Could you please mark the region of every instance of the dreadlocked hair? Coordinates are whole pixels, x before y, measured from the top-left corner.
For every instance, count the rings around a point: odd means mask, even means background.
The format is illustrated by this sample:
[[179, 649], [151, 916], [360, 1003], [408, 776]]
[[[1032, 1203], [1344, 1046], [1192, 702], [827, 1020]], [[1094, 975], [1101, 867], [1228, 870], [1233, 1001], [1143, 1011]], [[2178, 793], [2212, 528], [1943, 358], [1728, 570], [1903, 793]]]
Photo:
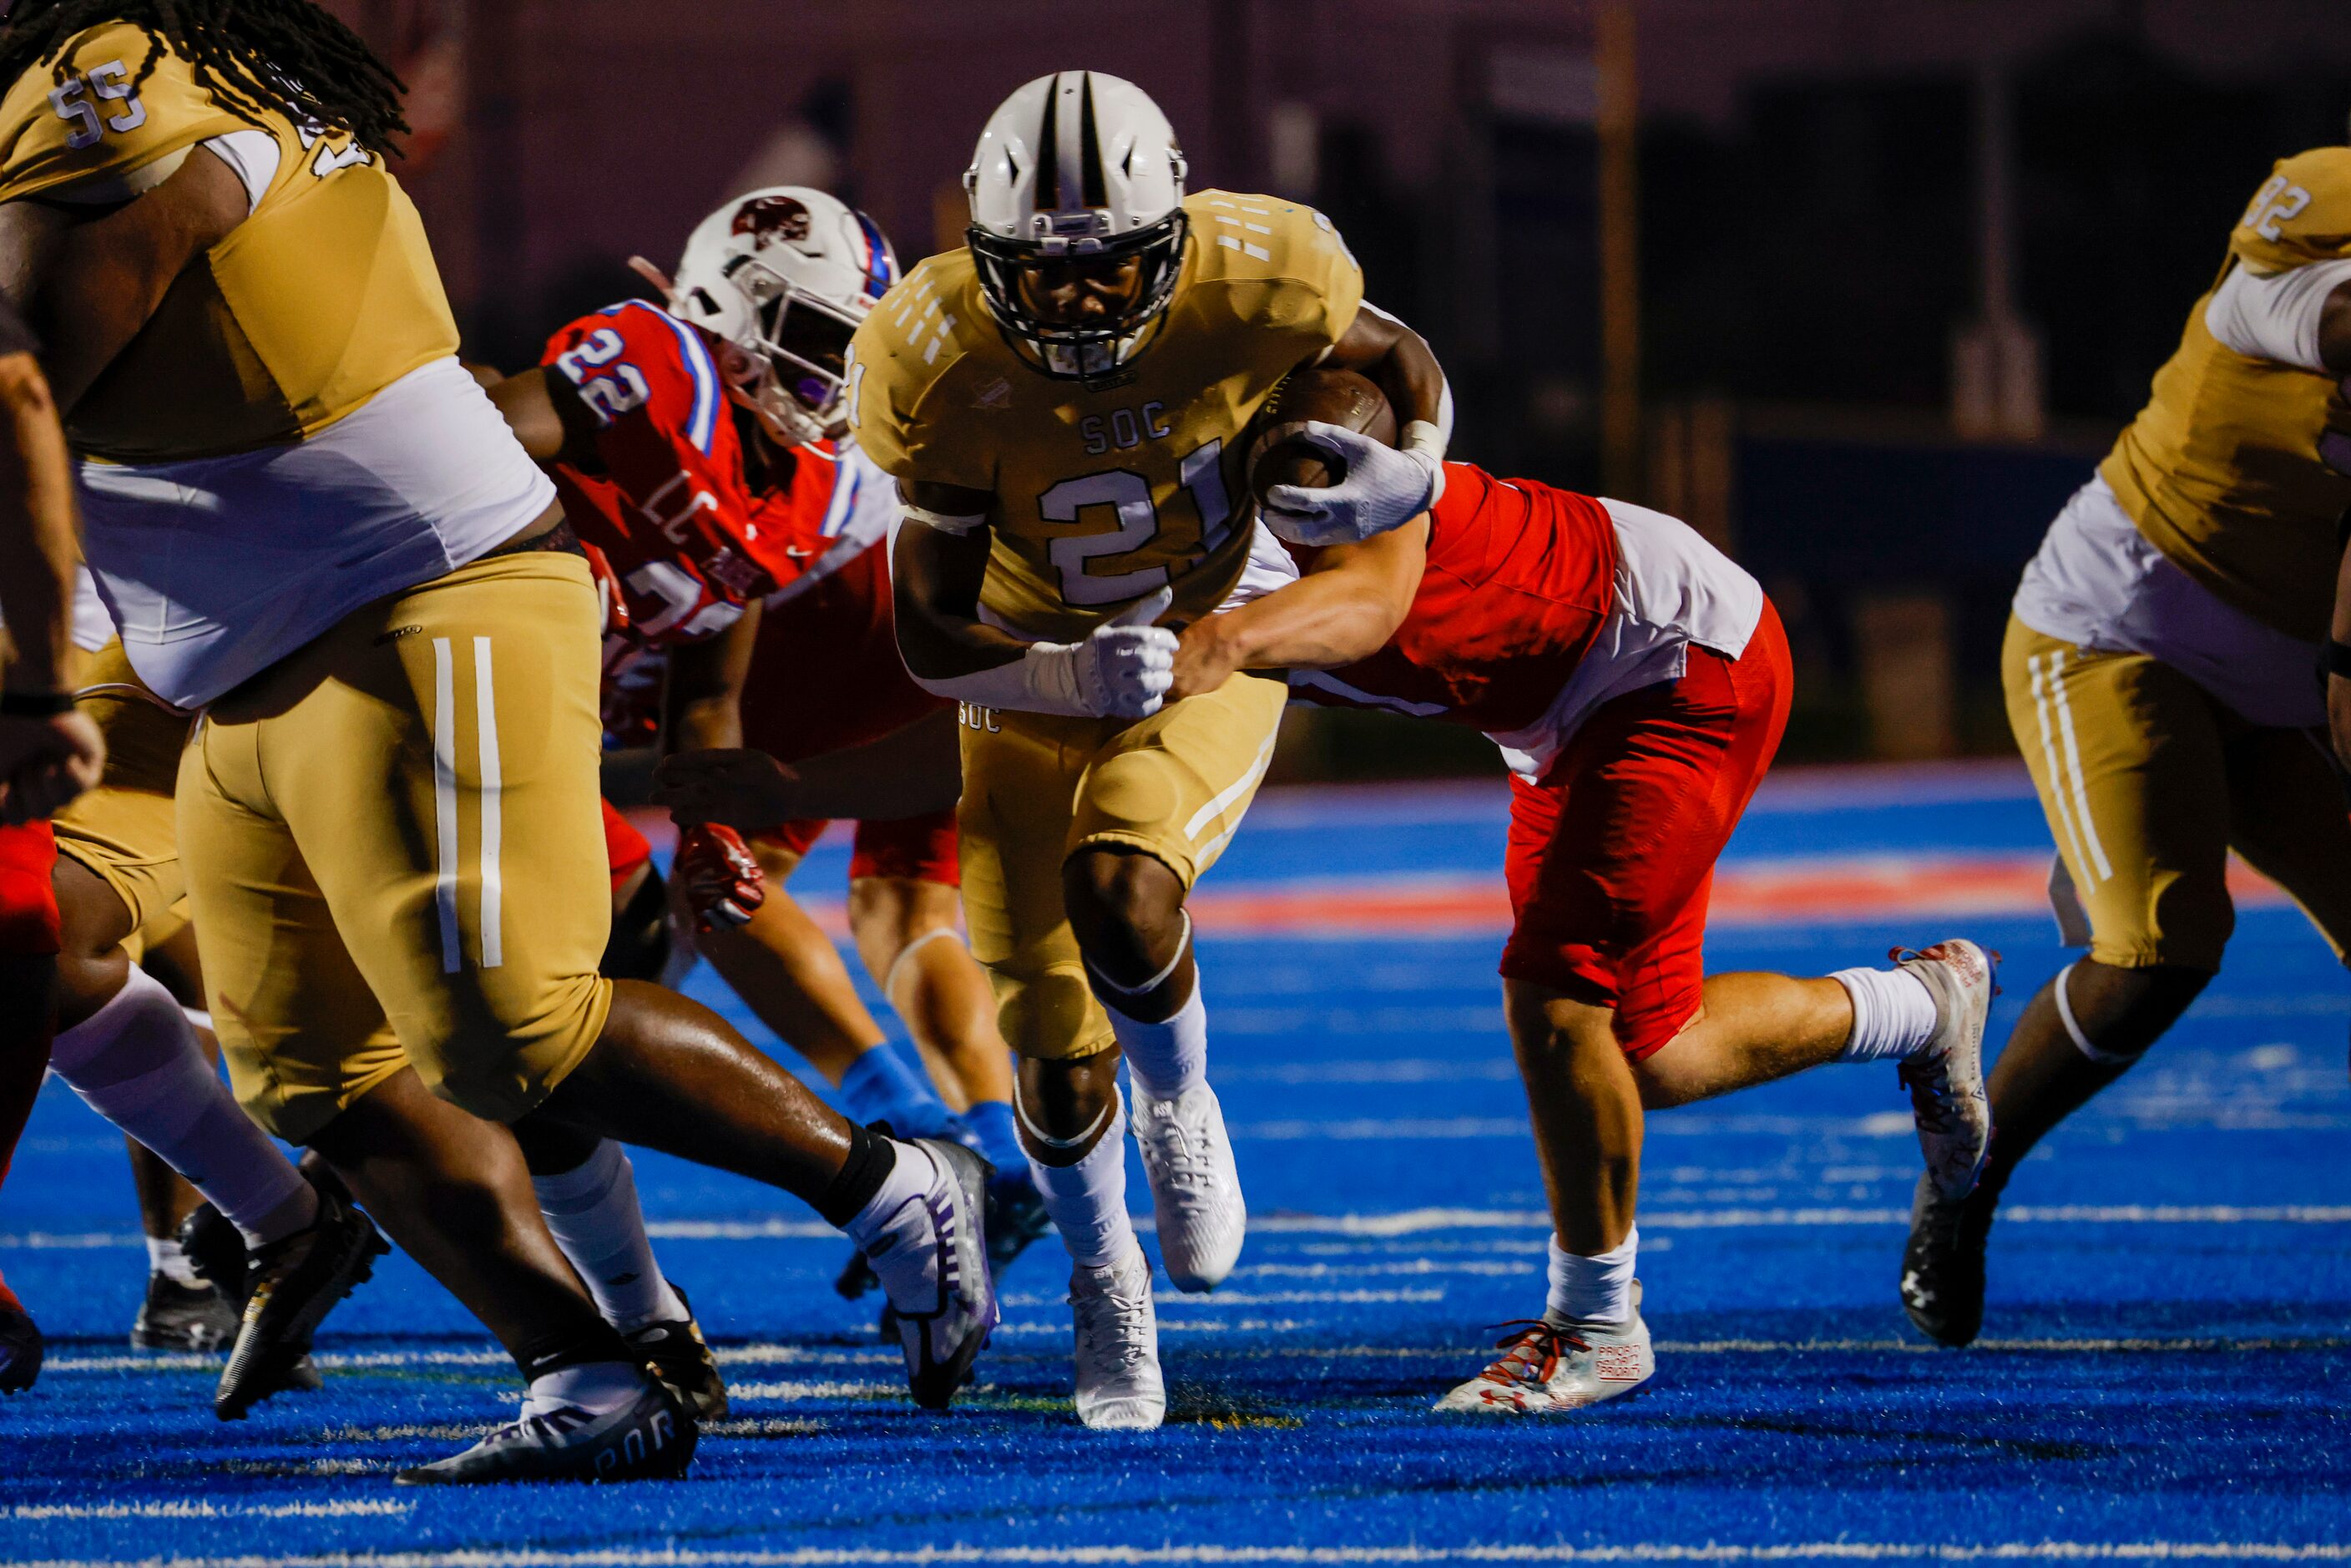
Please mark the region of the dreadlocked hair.
[[150, 33], [151, 47], [131, 84], [143, 83], [169, 47], [190, 64], [197, 79], [227, 103], [258, 114], [274, 111], [349, 131], [371, 151], [388, 155], [409, 129], [400, 108], [406, 86], [347, 26], [309, 0], [16, 0], [0, 29], [0, 83], [12, 84], [36, 67], [48, 65], [75, 36], [92, 26], [123, 21]]

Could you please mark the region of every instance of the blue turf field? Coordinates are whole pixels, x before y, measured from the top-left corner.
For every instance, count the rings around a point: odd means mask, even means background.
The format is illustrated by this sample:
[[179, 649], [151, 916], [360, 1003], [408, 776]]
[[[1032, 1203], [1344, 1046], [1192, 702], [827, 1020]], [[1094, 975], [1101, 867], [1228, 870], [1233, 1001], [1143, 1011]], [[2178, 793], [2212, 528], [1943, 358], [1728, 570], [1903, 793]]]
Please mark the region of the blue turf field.
[[[1650, 1122], [1642, 1274], [1662, 1365], [1651, 1391], [1588, 1417], [1544, 1424], [1430, 1418], [1426, 1402], [1477, 1365], [1481, 1326], [1541, 1307], [1541, 1198], [1496, 1005], [1495, 933], [1331, 939], [1205, 933], [1214, 1058], [1256, 1220], [1241, 1270], [1212, 1299], [1161, 1296], [1175, 1419], [1155, 1437], [1087, 1435], [1069, 1416], [1062, 1270], [1049, 1240], [1010, 1271], [1006, 1329], [980, 1366], [982, 1386], [948, 1417], [915, 1413], [867, 1317], [827, 1288], [844, 1249], [803, 1210], [749, 1185], [644, 1155], [638, 1172], [667, 1267], [691, 1289], [733, 1378], [739, 1418], [706, 1437], [690, 1484], [458, 1495], [395, 1492], [389, 1470], [452, 1449], [511, 1406], [512, 1370], [434, 1284], [396, 1258], [321, 1335], [326, 1392], [278, 1399], [242, 1427], [209, 1417], [213, 1364], [125, 1352], [142, 1264], [117, 1139], [53, 1085], [0, 1204], [0, 1265], [54, 1337], [40, 1388], [0, 1407], [0, 1559], [67, 1563], [230, 1558], [250, 1568], [354, 1559], [423, 1568], [1019, 1561], [1031, 1563], [1405, 1562], [1437, 1558], [1641, 1561], [2351, 1557], [2351, 1219], [2344, 974], [2291, 910], [2246, 911], [2225, 975], [2149, 1062], [2056, 1137], [2015, 1181], [1995, 1242], [1987, 1341], [1969, 1353], [1933, 1352], [1908, 1331], [1893, 1290], [1917, 1152], [1891, 1068], [1841, 1068]], [[1794, 779], [1759, 801], [1738, 847], [1747, 861], [2036, 852], [2047, 840], [2019, 774]], [[1219, 890], [1499, 871], [1499, 789], [1268, 798], [1213, 881]], [[1963, 928], [2008, 955], [1996, 1033], [2061, 959], [2046, 917], [2022, 907], [1991, 916], [1737, 925], [1717, 931], [1713, 965], [1820, 972]], [[822, 848], [797, 879], [810, 893], [836, 891], [842, 857]]]

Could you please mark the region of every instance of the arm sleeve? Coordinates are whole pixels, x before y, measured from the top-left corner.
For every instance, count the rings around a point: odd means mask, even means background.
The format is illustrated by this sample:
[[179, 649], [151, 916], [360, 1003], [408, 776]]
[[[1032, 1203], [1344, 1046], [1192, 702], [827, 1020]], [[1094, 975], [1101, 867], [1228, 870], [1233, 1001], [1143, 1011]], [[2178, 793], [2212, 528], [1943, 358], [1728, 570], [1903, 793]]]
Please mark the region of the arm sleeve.
[[155, 42], [147, 32], [125, 22], [89, 29], [68, 44], [54, 71], [28, 70], [0, 99], [0, 201], [67, 193], [89, 187], [123, 200], [141, 190], [141, 172], [202, 141], [250, 128], [248, 120], [217, 102], [186, 63], [166, 48], [148, 66]]
[[2213, 293], [2205, 311], [2206, 326], [2219, 342], [2239, 353], [2321, 373], [2330, 373], [2320, 353], [2320, 329], [2326, 300], [2336, 288], [2351, 279], [2351, 258], [2313, 263], [2265, 277], [2241, 266], [2234, 268]]

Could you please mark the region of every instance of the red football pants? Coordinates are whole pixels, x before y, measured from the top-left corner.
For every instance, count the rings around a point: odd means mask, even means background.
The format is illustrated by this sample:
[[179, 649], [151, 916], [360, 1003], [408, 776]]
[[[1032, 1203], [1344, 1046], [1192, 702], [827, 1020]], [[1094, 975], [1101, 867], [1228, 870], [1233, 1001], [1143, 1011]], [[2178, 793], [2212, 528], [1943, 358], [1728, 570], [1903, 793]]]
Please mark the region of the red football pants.
[[[744, 743], [789, 762], [877, 740], [949, 705], [918, 686], [904, 667], [894, 634], [886, 548], [878, 542], [821, 581], [762, 614], [742, 703]], [[894, 821], [860, 821], [856, 828], [850, 875], [925, 881], [959, 886], [956, 811], [950, 809]], [[822, 835], [827, 821], [812, 819], [781, 823], [749, 836], [802, 854]]]
[[5, 1176], [47, 1069], [53, 1022], [52, 962], [60, 946], [60, 923], [50, 880], [57, 852], [48, 822], [0, 826], [0, 1181]]
[[1501, 960], [1500, 974], [1615, 1010], [1614, 1032], [1625, 1051], [1637, 1061], [1664, 1046], [1689, 1022], [1701, 1006], [1705, 923], [1715, 863], [1777, 750], [1788, 716], [1793, 678], [1784, 628], [1768, 600], [1756, 632], [1737, 661], [1693, 644], [1683, 677], [1604, 703], [1581, 727], [1538, 785], [1514, 777], [1507, 870], [1515, 923]]

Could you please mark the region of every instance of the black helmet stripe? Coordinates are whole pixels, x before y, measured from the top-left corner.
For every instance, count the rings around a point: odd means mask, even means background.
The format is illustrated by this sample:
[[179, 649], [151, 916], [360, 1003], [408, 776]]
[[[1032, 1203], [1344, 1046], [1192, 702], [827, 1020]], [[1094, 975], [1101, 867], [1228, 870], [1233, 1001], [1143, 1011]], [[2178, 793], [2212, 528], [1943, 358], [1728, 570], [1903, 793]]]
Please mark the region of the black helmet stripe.
[[1096, 119], [1091, 71], [1083, 72], [1080, 133], [1081, 148], [1081, 202], [1086, 208], [1098, 209], [1108, 206], [1105, 179]]
[[1038, 135], [1037, 167], [1034, 183], [1035, 200], [1040, 207], [1050, 201], [1057, 210], [1061, 205], [1058, 110], [1060, 73], [1056, 73], [1052, 86], [1049, 90]]

